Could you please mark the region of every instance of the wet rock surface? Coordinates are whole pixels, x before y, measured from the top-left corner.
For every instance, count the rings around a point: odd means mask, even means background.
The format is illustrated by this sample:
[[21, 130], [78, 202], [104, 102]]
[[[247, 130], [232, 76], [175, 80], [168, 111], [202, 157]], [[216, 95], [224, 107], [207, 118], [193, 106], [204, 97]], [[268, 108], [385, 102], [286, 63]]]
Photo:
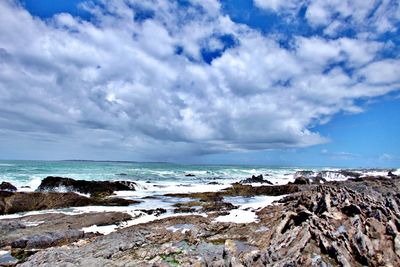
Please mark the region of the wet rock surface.
[[138, 203], [137, 201], [117, 198], [90, 198], [70, 192], [65, 193], [45, 192], [18, 192], [0, 191], [0, 215], [31, 211], [62, 208], [84, 206], [94, 205], [117, 206], [125, 206]]
[[107, 196], [113, 194], [114, 191], [135, 190], [136, 183], [131, 181], [96, 181], [76, 180], [69, 178], [49, 176], [43, 179], [37, 191], [42, 192], [57, 192], [61, 190], [66, 191], [73, 191], [85, 194], [89, 194], [92, 196]]
[[[83, 234], [82, 228], [94, 225], [105, 225], [118, 224], [132, 218], [129, 214], [118, 212], [106, 212], [102, 213], [87, 213], [76, 215], [68, 215], [60, 213], [51, 213], [26, 216], [18, 218], [0, 220], [0, 247], [10, 246], [14, 248], [20, 248], [28, 246], [31, 248], [37, 248], [50, 247], [51, 245], [46, 246], [46, 241], [41, 244], [38, 241], [36, 246], [32, 244], [33, 240], [38, 240], [44, 237], [51, 236], [47, 239], [59, 239], [63, 236], [67, 237], [68, 235], [72, 237]], [[76, 232], [67, 232], [71, 230]], [[82, 232], [82, 233], [77, 233], [76, 231]]]
[[0, 190], [9, 191], [13, 192], [17, 191], [17, 188], [15, 186], [8, 182], [2, 182], [0, 185]]
[[326, 182], [322, 184], [304, 184], [280, 186], [262, 186], [258, 187], [236, 184], [220, 192], [197, 193], [180, 195], [177, 197], [188, 197], [192, 199], [185, 207], [204, 206], [208, 203], [224, 203], [224, 197], [233, 196], [278, 195], [287, 195], [276, 204], [265, 207], [257, 212], [259, 222], [241, 224], [216, 222], [215, 218], [220, 215], [221, 207], [207, 213], [208, 217], [200, 216], [187, 216], [171, 217], [122, 229], [108, 235], [89, 239], [86, 243], [73, 243], [65, 247], [48, 248], [31, 256], [19, 266], [141, 266], [309, 266], [400, 266], [400, 178], [369, 177], [353, 179], [339, 182]]

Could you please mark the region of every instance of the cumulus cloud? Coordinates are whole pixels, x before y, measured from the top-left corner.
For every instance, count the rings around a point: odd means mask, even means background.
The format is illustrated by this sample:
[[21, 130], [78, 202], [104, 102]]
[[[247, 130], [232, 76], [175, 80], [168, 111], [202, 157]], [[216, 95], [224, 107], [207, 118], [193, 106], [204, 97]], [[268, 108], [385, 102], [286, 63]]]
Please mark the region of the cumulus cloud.
[[[342, 38], [327, 40], [320, 37], [295, 36], [290, 47], [281, 47], [278, 37], [265, 35], [245, 25], [235, 23], [222, 11], [218, 0], [191, 1], [183, 8], [178, 2], [165, 0], [145, 1], [134, 0], [91, 2], [84, 2], [81, 6], [91, 14], [90, 21], [64, 13], [45, 20], [34, 17], [20, 4], [13, 0], [0, 1], [0, 100], [0, 138], [3, 143], [12, 141], [11, 135], [20, 140], [40, 140], [51, 147], [80, 147], [87, 150], [100, 151], [115, 150], [137, 158], [154, 159], [235, 151], [305, 147], [330, 141], [313, 129], [340, 112], [361, 112], [362, 108], [355, 104], [356, 100], [380, 96], [399, 88], [398, 72], [399, 62], [395, 59], [389, 60], [381, 59], [378, 55], [385, 43], [359, 38]], [[279, 1], [256, 1], [262, 7], [268, 2], [275, 11], [280, 9]], [[213, 60], [204, 61], [204, 53], [218, 52]], [[384, 70], [381, 76], [377, 69]]]

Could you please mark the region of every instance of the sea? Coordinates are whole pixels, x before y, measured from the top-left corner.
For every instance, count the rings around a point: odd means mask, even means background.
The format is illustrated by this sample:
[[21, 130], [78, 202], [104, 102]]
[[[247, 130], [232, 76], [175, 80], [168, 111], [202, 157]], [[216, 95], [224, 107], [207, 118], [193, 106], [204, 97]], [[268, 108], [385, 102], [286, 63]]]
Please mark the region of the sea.
[[[323, 172], [325, 180], [344, 180], [350, 178], [334, 172], [340, 168], [322, 167], [291, 167], [236, 165], [188, 165], [169, 163], [151, 163], [96, 161], [23, 161], [9, 160], [0, 162], [0, 183], [6, 181], [11, 183], [18, 188], [18, 191], [35, 191], [45, 177], [50, 176], [57, 176], [83, 180], [116, 180], [133, 181], [137, 184], [136, 191], [117, 191], [115, 196], [141, 201], [141, 203], [125, 207], [105, 207], [101, 206], [79, 207], [55, 210], [39, 211], [0, 216], [0, 219], [51, 212], [61, 212], [72, 215], [87, 212], [96, 212], [117, 211], [129, 213], [134, 219], [128, 222], [125, 226], [146, 222], [163, 217], [186, 215], [184, 214], [174, 214], [174, 204], [189, 200], [172, 197], [163, 196], [169, 193], [183, 193], [220, 191], [234, 183], [253, 176], [263, 175], [264, 179], [276, 185], [286, 184], [293, 181], [301, 171]], [[282, 197], [260, 196], [244, 198], [230, 198], [226, 200], [238, 206], [237, 210], [233, 210], [227, 216], [219, 218], [220, 221], [228, 221], [245, 223], [257, 220], [255, 213], [258, 209], [270, 204]], [[364, 175], [387, 175], [389, 170], [371, 169], [357, 170]], [[108, 226], [100, 227], [95, 226], [85, 230], [106, 233], [114, 231], [117, 226]], [[155, 209], [162, 208], [168, 210], [160, 217], [147, 214], [145, 210]], [[399, 169], [390, 169], [395, 174], [400, 175]], [[65, 188], [59, 188], [60, 192], [65, 191]], [[257, 187], [262, 184], [252, 184]]]
[[134, 181], [146, 187], [152, 184], [162, 185], [171, 187], [180, 185], [193, 186], [201, 184], [207, 184], [211, 182], [226, 183], [233, 183], [252, 176], [262, 174], [267, 178], [276, 182], [285, 182], [290, 181], [294, 172], [302, 170], [332, 169], [330, 168], [307, 168], [285, 167], [275, 167], [240, 165], [186, 165], [170, 163], [151, 163], [96, 161], [0, 161], [0, 181], [7, 181], [22, 189], [26, 190], [28, 186], [33, 190], [38, 187], [42, 179], [48, 176], [58, 176], [86, 180], [125, 180]]

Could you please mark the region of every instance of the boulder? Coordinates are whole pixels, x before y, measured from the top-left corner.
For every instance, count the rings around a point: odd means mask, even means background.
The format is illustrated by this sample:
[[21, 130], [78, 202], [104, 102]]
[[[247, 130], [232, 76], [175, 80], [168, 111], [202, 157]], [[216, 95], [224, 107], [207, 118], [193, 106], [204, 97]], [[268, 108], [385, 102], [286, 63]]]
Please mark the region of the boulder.
[[40, 185], [36, 191], [43, 192], [50, 192], [69, 191], [73, 191], [85, 194], [89, 194], [93, 196], [105, 196], [113, 194], [114, 191], [118, 191], [135, 190], [136, 183], [129, 181], [96, 181], [76, 180], [69, 178], [49, 176], [42, 180]]
[[2, 182], [0, 185], [0, 190], [8, 191], [13, 192], [17, 191], [17, 188], [10, 183], [8, 182]]
[[306, 185], [310, 184], [310, 180], [308, 178], [304, 177], [297, 177], [293, 183], [293, 184], [302, 185]]

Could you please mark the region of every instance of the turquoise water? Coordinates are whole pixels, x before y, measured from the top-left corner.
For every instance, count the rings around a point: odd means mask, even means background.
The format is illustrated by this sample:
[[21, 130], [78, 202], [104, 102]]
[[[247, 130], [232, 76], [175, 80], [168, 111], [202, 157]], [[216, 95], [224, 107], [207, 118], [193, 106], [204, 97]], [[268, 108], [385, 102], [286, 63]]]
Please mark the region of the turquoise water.
[[[41, 180], [48, 176], [59, 176], [87, 180], [128, 180], [138, 182], [144, 185], [154, 184], [161, 185], [192, 185], [207, 184], [210, 182], [215, 182], [227, 184], [256, 175], [263, 174], [265, 178], [275, 183], [284, 184], [292, 179], [295, 172], [299, 170], [310, 170], [317, 171], [322, 169], [326, 170], [331, 168], [308, 168], [286, 167], [251, 166], [227, 165], [186, 165], [167, 163], [147, 163], [125, 162], [106, 162], [84, 161], [0, 161], [0, 182], [7, 181], [20, 188], [24, 186], [29, 186], [33, 191], [40, 184]], [[191, 174], [195, 176], [188, 177], [187, 174]]]
[[[37, 185], [44, 178], [48, 176], [57, 176], [68, 177], [76, 179], [93, 180], [127, 180], [148, 182], [155, 183], [160, 182], [203, 183], [217, 180], [234, 181], [258, 174], [270, 175], [272, 179], [280, 179], [295, 172], [297, 168], [251, 166], [203, 165], [183, 165], [167, 163], [146, 163], [124, 162], [103, 162], [81, 161], [0, 161], [0, 181], [7, 181], [15, 184], [18, 186], [26, 186]], [[195, 175], [194, 177], [186, 177], [187, 173]]]

